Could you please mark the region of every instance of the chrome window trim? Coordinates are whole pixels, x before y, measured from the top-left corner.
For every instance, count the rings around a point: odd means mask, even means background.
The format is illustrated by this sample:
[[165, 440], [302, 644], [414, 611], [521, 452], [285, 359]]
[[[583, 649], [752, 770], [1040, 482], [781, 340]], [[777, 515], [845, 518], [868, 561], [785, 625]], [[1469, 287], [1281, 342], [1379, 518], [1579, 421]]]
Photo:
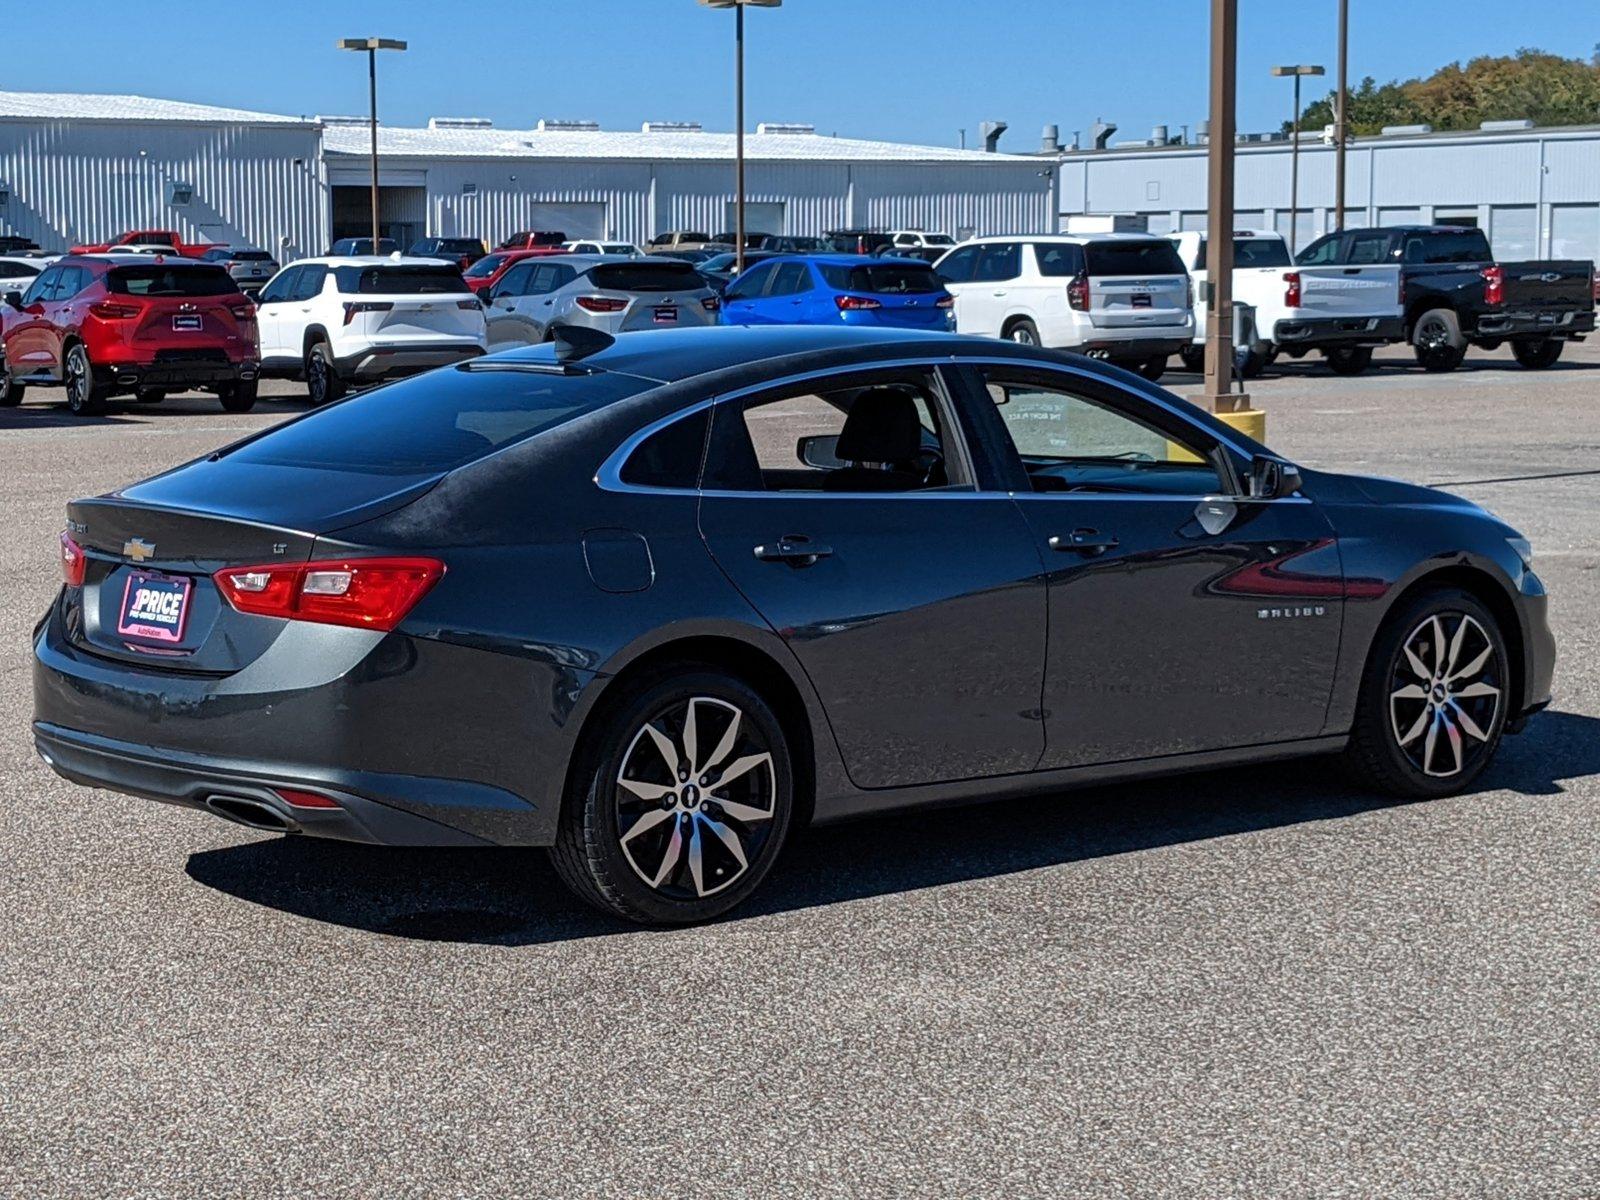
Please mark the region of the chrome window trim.
[[[1153, 500], [1189, 499], [1197, 502], [1214, 496], [1141, 496], [1113, 493], [1016, 493], [975, 488], [962, 492], [851, 493], [755, 492], [657, 487], [624, 483], [619, 477], [624, 463], [643, 441], [664, 427], [722, 402], [734, 402], [759, 393], [831, 376], [878, 370], [975, 366], [998, 366], [1031, 369], [1068, 378], [1128, 389], [1093, 372], [1067, 364], [1024, 358], [967, 353], [947, 356], [925, 356], [821, 368], [787, 375], [706, 398], [660, 418], [628, 436], [602, 463], [593, 477], [596, 485], [605, 491], [628, 494], [695, 494], [720, 497], [793, 496], [813, 499], [823, 496], [845, 499], [875, 498], [934, 499], [1028, 496], [1059, 499], [1083, 498]], [[1214, 440], [1247, 461], [1253, 455], [1237, 443], [1195, 423], [1191, 417], [1172, 404], [1143, 392], [1129, 391], [1131, 395], [1149, 403], [1202, 436]], [[1269, 501], [1240, 496], [1229, 499], [1251, 503], [1310, 502], [1305, 497], [1284, 497]]]

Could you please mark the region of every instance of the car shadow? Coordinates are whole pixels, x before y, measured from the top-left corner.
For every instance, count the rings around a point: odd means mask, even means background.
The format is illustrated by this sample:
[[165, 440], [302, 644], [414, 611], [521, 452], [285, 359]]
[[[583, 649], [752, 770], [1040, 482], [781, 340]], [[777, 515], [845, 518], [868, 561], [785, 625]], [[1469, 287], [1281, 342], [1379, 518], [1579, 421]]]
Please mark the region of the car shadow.
[[[1320, 760], [1299, 761], [1180, 776], [1171, 779], [856, 821], [799, 831], [761, 890], [726, 920], [734, 921], [881, 895], [900, 893], [1173, 845], [1344, 818], [1409, 803], [1353, 790]], [[276, 838], [190, 855], [186, 870], [195, 881], [224, 893], [297, 916], [402, 938], [517, 946], [643, 931], [590, 909], [566, 892], [541, 851], [526, 849], [447, 850], [382, 848], [302, 838]], [[1600, 719], [1556, 711], [1535, 719], [1523, 735], [1505, 740], [1497, 760], [1473, 790], [1504, 790], [1531, 796], [1560, 794], [1567, 780], [1600, 773]]]

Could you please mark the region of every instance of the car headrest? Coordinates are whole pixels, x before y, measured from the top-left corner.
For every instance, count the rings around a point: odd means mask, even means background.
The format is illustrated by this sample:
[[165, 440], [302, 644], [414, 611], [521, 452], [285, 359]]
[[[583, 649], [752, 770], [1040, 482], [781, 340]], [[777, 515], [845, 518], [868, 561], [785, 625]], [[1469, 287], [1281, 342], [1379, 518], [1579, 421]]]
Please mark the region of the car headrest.
[[851, 406], [838, 439], [835, 453], [838, 458], [850, 462], [900, 463], [914, 460], [921, 451], [922, 432], [918, 413], [912, 396], [901, 389], [883, 387], [868, 390], [857, 397]]

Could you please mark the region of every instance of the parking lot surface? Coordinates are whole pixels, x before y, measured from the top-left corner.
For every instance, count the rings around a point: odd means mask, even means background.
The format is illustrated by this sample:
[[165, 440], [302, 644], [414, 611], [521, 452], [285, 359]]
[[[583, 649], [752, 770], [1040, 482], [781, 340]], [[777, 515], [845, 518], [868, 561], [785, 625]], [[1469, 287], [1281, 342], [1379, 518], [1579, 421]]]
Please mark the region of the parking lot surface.
[[[1380, 372], [1351, 380], [1293, 362], [1251, 385], [1275, 448], [1307, 464], [1443, 483], [1494, 510], [1534, 541], [1561, 651], [1553, 709], [1512, 740], [1470, 795], [1404, 805], [1349, 790], [1326, 762], [1311, 761], [838, 826], [802, 834], [752, 904], [713, 927], [644, 932], [581, 909], [536, 851], [414, 852], [271, 838], [200, 815], [67, 785], [36, 760], [29, 737], [29, 631], [58, 586], [53, 547], [66, 500], [142, 477], [304, 409], [295, 386], [279, 385], [245, 417], [196, 395], [77, 421], [46, 391], [0, 417], [0, 848], [0, 1196], [825, 1196], [1582, 1197], [1600, 1190], [1600, 349], [1579, 347], [1551, 371], [1523, 371], [1505, 350], [1431, 377], [1390, 351]], [[1193, 395], [1193, 375], [1164, 380]]]

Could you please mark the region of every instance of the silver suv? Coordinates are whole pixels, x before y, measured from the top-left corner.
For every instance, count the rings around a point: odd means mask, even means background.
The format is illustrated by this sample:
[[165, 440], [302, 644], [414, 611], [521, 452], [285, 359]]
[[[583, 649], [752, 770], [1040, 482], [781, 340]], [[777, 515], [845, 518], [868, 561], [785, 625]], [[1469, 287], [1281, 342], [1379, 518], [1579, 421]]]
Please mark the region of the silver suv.
[[518, 261], [491, 289], [485, 308], [490, 352], [550, 340], [552, 326], [580, 326], [612, 334], [633, 330], [709, 326], [718, 323], [719, 297], [690, 263], [664, 258], [634, 258], [612, 255], [564, 255]]
[[279, 265], [267, 251], [215, 246], [203, 255], [203, 259], [223, 266], [241, 289], [257, 289], [265, 285], [280, 269]]

